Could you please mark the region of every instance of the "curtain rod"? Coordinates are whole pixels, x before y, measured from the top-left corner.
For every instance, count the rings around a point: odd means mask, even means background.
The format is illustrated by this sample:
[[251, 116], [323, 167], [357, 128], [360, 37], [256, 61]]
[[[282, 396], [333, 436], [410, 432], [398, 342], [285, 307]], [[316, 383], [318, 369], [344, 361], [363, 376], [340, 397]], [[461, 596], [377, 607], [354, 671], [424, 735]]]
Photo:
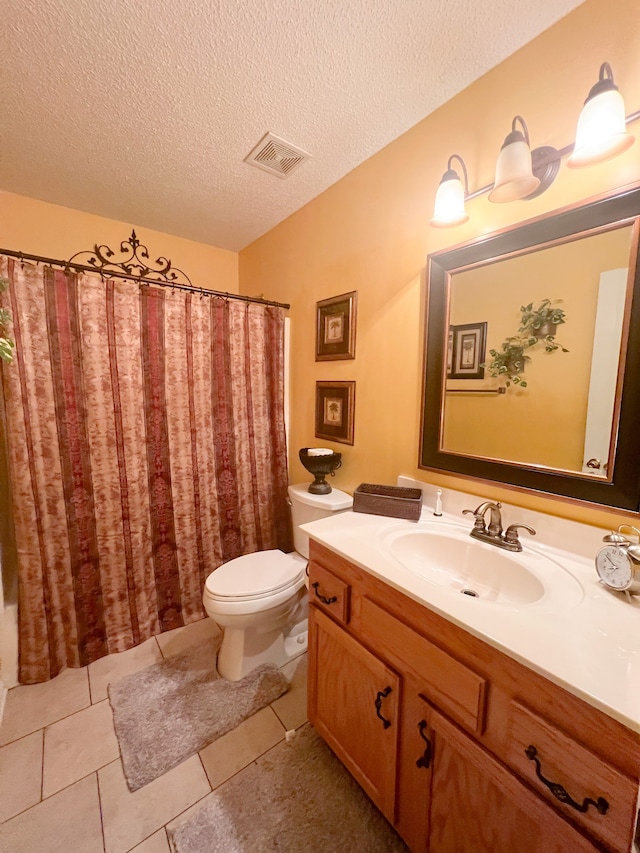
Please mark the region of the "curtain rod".
[[128, 274], [124, 272], [100, 270], [93, 266], [16, 251], [8, 250], [0, 248], [0, 254], [16, 258], [21, 261], [26, 260], [74, 270], [91, 272], [99, 274], [103, 278], [120, 278], [132, 280], [142, 283], [197, 293], [203, 296], [208, 296], [239, 300], [245, 302], [261, 304], [286, 309], [290, 309], [290, 304], [265, 299], [258, 297], [250, 297], [237, 294], [206, 289], [194, 286], [177, 283]]

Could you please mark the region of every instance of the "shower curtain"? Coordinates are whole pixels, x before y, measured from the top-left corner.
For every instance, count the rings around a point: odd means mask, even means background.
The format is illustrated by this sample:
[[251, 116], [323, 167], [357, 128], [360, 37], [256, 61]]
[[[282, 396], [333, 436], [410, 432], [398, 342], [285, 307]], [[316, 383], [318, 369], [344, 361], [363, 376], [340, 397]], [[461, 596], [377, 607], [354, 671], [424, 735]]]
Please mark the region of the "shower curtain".
[[272, 548], [291, 550], [283, 403], [283, 309], [218, 298], [28, 264], [1, 257], [0, 274], [11, 282], [2, 302], [12, 313], [16, 355], [12, 364], [3, 366], [12, 503], [18, 556], [20, 680], [27, 684], [50, 679], [66, 666], [83, 666], [111, 652], [123, 651], [156, 634], [192, 622], [203, 615], [201, 598], [206, 575], [222, 563], [247, 552]]

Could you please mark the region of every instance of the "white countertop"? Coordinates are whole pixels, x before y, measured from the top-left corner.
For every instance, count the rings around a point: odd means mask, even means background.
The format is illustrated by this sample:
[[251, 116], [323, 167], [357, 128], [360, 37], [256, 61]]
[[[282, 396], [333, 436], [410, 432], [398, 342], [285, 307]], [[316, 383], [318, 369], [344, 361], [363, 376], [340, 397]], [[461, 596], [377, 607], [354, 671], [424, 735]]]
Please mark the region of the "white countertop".
[[[540, 542], [533, 545], [522, 536], [524, 553], [547, 555], [574, 577], [584, 591], [581, 600], [569, 607], [559, 605], [552, 595], [532, 604], [511, 606], [468, 597], [424, 579], [405, 567], [377, 544], [386, 525], [399, 524], [397, 519], [360, 513], [346, 512], [301, 526], [310, 537], [455, 624], [539, 673], [635, 731], [640, 732], [640, 596], [629, 599], [621, 594], [609, 592], [598, 583], [592, 558], [563, 551]], [[414, 527], [440, 521], [423, 507], [423, 516], [420, 522], [403, 522]], [[445, 514], [441, 520], [442, 525], [461, 524], [460, 516]]]

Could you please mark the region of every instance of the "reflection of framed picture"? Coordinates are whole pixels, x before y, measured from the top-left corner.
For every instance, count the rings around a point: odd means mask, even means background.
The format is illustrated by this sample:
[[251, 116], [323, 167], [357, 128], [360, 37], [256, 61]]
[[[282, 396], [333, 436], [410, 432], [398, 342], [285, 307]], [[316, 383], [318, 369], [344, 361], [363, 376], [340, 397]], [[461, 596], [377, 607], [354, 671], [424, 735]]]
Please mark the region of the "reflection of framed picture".
[[357, 291], [344, 294], [320, 301], [316, 303], [317, 318], [316, 337], [316, 361], [351, 359], [355, 358], [355, 340]]
[[315, 437], [352, 445], [354, 441], [354, 419], [355, 381], [341, 381], [329, 382], [317, 381], [316, 386], [316, 404]]
[[453, 379], [483, 379], [487, 328], [487, 322], [482, 323], [464, 324], [450, 327], [449, 334], [449, 341], [448, 366], [447, 377]]

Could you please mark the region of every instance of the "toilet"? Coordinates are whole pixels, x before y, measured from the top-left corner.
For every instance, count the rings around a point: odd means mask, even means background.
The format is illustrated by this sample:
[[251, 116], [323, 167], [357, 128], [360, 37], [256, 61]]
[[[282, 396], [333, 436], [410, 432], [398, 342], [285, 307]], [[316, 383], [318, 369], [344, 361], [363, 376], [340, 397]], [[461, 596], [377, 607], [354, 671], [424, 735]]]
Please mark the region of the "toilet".
[[270, 663], [280, 666], [307, 650], [308, 639], [306, 569], [309, 553], [308, 536], [299, 529], [300, 525], [352, 509], [352, 497], [336, 489], [325, 495], [310, 494], [306, 483], [289, 486], [288, 491], [291, 508], [295, 551], [287, 554], [279, 550], [267, 550], [241, 556], [222, 565], [208, 576], [203, 594], [203, 603], [208, 616], [222, 628], [224, 632], [217, 663], [219, 675], [231, 681], [238, 681], [260, 664]]

